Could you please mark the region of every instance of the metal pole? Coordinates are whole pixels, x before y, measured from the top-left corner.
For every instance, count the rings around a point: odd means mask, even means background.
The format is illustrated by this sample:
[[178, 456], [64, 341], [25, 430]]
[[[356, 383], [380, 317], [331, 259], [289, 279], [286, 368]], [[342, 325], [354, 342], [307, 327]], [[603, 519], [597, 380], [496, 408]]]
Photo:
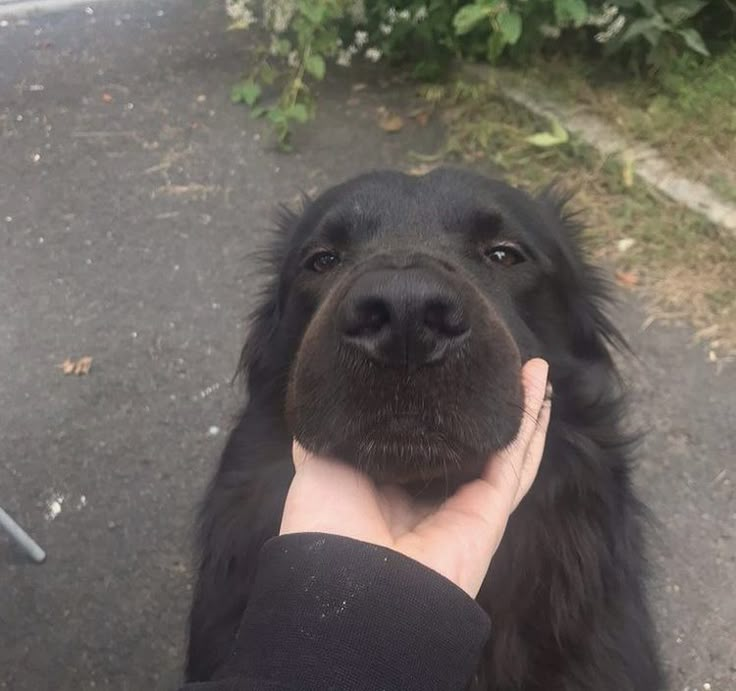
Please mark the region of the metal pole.
[[0, 527], [5, 529], [20, 548], [36, 563], [41, 563], [45, 561], [46, 557], [46, 553], [0, 506]]

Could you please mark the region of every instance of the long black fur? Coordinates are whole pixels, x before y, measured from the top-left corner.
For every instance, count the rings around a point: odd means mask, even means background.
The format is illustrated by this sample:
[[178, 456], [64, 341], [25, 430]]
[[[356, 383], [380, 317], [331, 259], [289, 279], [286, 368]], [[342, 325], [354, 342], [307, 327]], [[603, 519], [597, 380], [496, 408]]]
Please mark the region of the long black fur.
[[[565, 210], [565, 198], [547, 189], [529, 202], [555, 235], [565, 236], [558, 248], [564, 267], [555, 277], [554, 289], [562, 302], [564, 318], [540, 326], [537, 335], [544, 347], [541, 353], [549, 362], [554, 394], [553, 415], [539, 475], [529, 494], [514, 514], [478, 599], [491, 617], [493, 633], [472, 688], [479, 691], [656, 691], [664, 686], [645, 595], [646, 569], [643, 529], [646, 515], [631, 486], [632, 441], [621, 430], [626, 405], [609, 346], [624, 347], [624, 340], [605, 314], [608, 294], [602, 274], [585, 262], [579, 250], [581, 228]], [[291, 237], [301, 217], [285, 213], [267, 265], [269, 281], [242, 354], [241, 369], [247, 379], [250, 399], [228, 441], [199, 515], [200, 564], [191, 616], [187, 679], [207, 680], [226, 656], [247, 602], [260, 546], [278, 532], [282, 506], [292, 475], [291, 436], [284, 414], [284, 397], [298, 332], [288, 344], [274, 339], [275, 330], [283, 328], [279, 277]]]

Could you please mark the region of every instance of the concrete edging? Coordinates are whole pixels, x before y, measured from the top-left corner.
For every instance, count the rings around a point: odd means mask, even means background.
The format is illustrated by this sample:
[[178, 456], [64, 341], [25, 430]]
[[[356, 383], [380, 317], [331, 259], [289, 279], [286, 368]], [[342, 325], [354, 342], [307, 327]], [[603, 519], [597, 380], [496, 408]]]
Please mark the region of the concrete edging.
[[570, 132], [605, 156], [624, 155], [632, 161], [634, 173], [647, 184], [678, 203], [703, 216], [736, 238], [736, 206], [723, 198], [706, 185], [689, 179], [679, 174], [672, 165], [653, 148], [643, 144], [633, 144], [618, 133], [614, 128], [583, 108], [564, 105], [545, 97], [531, 96], [515, 86], [504, 84], [499, 72], [489, 67], [468, 64], [464, 70], [475, 78], [486, 80], [490, 78], [494, 79], [505, 97], [539, 116], [549, 119], [556, 119]]
[[91, 6], [113, 0], [20, 0], [17, 2], [12, 2], [4, 4], [0, 4], [0, 19], [15, 18], [22, 18], [33, 15], [58, 12], [80, 6]]

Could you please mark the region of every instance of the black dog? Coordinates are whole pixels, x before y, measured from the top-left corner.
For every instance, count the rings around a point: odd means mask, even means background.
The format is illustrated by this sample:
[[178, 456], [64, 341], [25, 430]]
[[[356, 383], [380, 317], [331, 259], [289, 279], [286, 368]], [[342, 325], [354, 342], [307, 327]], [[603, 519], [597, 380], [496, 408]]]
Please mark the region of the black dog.
[[534, 198], [506, 184], [468, 172], [443, 169], [418, 178], [390, 172], [370, 173], [327, 191], [297, 216], [286, 215], [272, 256], [272, 281], [258, 310], [240, 363], [249, 383], [250, 400], [228, 442], [201, 512], [201, 563], [191, 616], [187, 678], [206, 680], [227, 652], [247, 602], [260, 547], [278, 532], [283, 502], [292, 476], [291, 441], [294, 436], [306, 447], [354, 463], [378, 480], [400, 482], [416, 491], [442, 494], [478, 473], [487, 456], [512, 440], [524, 411], [519, 367], [534, 355], [548, 360], [555, 398], [546, 449], [537, 481], [514, 515], [477, 600], [491, 616], [493, 633], [473, 687], [478, 690], [569, 691], [658, 691], [662, 682], [644, 590], [643, 511], [631, 488], [629, 446], [620, 428], [622, 412], [619, 381], [607, 347], [622, 340], [601, 309], [606, 297], [603, 281], [579, 254], [577, 226], [564, 214], [562, 201], [549, 191]]

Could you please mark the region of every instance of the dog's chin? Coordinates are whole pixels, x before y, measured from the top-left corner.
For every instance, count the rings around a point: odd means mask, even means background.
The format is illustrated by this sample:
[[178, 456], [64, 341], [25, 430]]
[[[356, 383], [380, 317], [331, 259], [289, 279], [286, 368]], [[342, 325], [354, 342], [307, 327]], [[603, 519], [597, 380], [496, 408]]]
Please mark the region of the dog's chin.
[[495, 439], [479, 448], [463, 441], [455, 435], [415, 426], [400, 432], [395, 428], [384, 428], [381, 434], [369, 433], [350, 439], [337, 437], [333, 434], [297, 434], [298, 441], [311, 452], [336, 458], [359, 469], [379, 484], [393, 484], [402, 486], [413, 492], [452, 492], [458, 487], [481, 476], [490, 455], [510, 442], [512, 435], [507, 433], [508, 438]]

